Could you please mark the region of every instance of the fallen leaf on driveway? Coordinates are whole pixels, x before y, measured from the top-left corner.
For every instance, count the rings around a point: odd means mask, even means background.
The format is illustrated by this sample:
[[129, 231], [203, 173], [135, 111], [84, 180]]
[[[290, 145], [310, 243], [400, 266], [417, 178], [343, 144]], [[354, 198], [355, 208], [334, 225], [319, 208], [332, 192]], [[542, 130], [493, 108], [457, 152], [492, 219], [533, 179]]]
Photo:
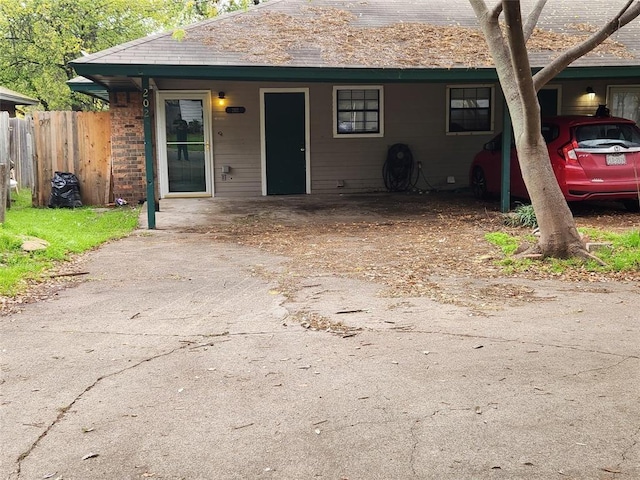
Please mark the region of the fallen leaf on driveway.
[[622, 471], [621, 470], [616, 468], [604, 467], [605, 468], [601, 468], [601, 470], [610, 473], [622, 473]]

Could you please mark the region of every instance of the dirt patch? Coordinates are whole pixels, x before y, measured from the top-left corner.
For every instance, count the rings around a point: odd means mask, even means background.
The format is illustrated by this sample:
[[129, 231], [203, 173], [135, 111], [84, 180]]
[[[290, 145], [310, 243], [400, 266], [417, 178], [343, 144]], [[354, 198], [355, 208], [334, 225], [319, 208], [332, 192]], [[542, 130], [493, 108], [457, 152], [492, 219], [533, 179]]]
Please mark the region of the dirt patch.
[[[499, 262], [503, 257], [499, 249], [485, 240], [485, 233], [501, 231], [517, 235], [527, 235], [528, 229], [506, 227], [495, 203], [479, 202], [470, 197], [443, 193], [418, 196], [396, 195], [363, 196], [355, 203], [338, 199], [314, 205], [292, 202], [271, 204], [269, 209], [261, 208], [262, 203], [244, 205], [246, 215], [238, 215], [232, 222], [208, 226], [206, 233], [219, 241], [231, 242], [254, 247], [291, 258], [282, 291], [295, 290], [292, 279], [308, 276], [316, 272], [327, 272], [383, 284], [382, 295], [393, 297], [428, 297], [439, 302], [488, 310], [510, 304], [544, 300], [525, 282], [540, 279], [597, 282], [640, 280], [640, 271], [620, 273], [593, 273], [577, 267], [560, 274], [554, 271], [548, 262], [536, 262], [528, 270], [507, 275]], [[590, 227], [621, 231], [639, 228], [640, 217], [611, 204], [587, 204], [574, 207], [578, 227]]]

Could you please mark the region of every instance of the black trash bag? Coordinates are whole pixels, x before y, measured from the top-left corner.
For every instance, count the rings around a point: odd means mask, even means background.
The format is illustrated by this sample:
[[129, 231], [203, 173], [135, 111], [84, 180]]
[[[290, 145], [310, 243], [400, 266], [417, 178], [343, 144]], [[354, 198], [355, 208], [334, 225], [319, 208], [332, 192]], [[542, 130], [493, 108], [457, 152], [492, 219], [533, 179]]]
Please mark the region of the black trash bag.
[[74, 174], [66, 172], [55, 172], [54, 176], [51, 183], [52, 185], [49, 203], [49, 208], [61, 207], [74, 208], [81, 207], [82, 203], [80, 195], [79, 180]]

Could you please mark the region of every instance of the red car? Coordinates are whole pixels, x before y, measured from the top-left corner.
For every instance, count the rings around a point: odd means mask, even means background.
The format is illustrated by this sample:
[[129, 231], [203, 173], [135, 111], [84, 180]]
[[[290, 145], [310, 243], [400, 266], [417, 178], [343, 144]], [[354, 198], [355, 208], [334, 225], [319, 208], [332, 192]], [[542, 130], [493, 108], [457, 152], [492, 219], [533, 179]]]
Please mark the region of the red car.
[[[553, 170], [565, 198], [570, 202], [586, 200], [620, 200], [631, 211], [639, 211], [640, 169], [640, 130], [633, 120], [611, 117], [560, 116], [543, 119], [542, 134], [547, 144]], [[470, 184], [476, 197], [481, 198], [501, 193], [501, 134], [483, 146], [484, 150], [475, 156], [470, 169]], [[511, 147], [511, 196], [528, 199], [528, 193], [522, 178], [515, 147]]]

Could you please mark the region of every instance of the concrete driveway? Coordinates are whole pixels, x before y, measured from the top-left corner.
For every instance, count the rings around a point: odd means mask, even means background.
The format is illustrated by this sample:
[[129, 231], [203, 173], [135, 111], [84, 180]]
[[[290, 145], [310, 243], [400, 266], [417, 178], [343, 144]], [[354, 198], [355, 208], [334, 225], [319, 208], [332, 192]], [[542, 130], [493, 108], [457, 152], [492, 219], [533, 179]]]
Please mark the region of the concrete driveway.
[[[287, 259], [189, 232], [189, 227], [230, 220], [244, 213], [229, 208], [229, 201], [195, 200], [162, 200], [157, 231], [139, 230], [128, 238], [108, 244], [87, 256], [79, 268], [88, 272], [85, 280], [12, 316], [0, 318], [2, 378], [0, 386], [0, 476], [9, 479], [387, 479], [640, 479], [640, 322], [637, 283], [591, 283], [529, 282], [536, 291], [536, 300], [496, 309], [491, 315], [479, 316], [469, 309], [424, 298], [386, 298], [377, 284], [316, 272], [297, 278], [297, 289], [283, 293], [282, 278], [287, 275]], [[314, 319], [329, 319], [331, 332], [313, 329]], [[272, 209], [277, 204], [264, 201], [261, 208]], [[250, 212], [259, 202], [244, 204]]]

